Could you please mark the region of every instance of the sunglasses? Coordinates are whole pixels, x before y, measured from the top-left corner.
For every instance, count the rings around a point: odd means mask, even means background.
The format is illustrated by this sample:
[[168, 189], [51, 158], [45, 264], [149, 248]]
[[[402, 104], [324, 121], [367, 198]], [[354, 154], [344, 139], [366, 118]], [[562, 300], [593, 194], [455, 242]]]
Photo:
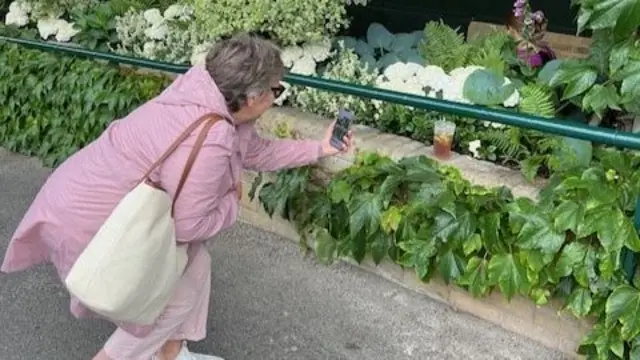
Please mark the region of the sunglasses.
[[276, 87], [271, 87], [270, 89], [276, 99], [280, 97], [285, 90], [285, 87], [282, 85], [280, 85]]

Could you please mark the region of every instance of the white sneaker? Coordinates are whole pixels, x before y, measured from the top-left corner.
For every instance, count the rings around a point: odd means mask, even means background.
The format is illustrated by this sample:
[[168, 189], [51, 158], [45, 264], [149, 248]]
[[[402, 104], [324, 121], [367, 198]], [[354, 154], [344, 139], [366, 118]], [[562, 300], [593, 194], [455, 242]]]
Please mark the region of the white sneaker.
[[[192, 353], [188, 350], [186, 341], [185, 343], [184, 341], [181, 350], [177, 356], [175, 360], [225, 360], [216, 356], [201, 354]], [[156, 360], [158, 359], [155, 355], [151, 360]]]

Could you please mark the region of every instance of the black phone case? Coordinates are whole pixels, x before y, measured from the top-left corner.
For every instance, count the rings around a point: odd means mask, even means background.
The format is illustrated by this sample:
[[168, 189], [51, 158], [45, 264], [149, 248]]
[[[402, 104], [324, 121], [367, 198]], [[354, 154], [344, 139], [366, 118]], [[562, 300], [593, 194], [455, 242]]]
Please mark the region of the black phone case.
[[335, 148], [341, 150], [343, 146], [343, 139], [347, 134], [351, 126], [352, 121], [354, 117], [353, 113], [345, 110], [340, 110], [337, 118], [336, 123], [333, 129], [332, 136], [330, 140], [330, 144]]

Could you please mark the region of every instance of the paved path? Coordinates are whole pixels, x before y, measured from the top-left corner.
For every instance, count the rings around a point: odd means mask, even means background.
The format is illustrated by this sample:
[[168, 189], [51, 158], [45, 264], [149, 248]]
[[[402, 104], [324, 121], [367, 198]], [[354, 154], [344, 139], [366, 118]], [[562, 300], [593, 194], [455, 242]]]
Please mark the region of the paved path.
[[[213, 352], [230, 360], [355, 360], [452, 359], [559, 360], [563, 357], [535, 343], [507, 332], [469, 315], [455, 312], [443, 305], [347, 265], [324, 267], [301, 255], [296, 245], [274, 235], [243, 224], [239, 225], [212, 240], [210, 247], [213, 260], [213, 287], [208, 339], [192, 346], [197, 350]], [[88, 360], [106, 339], [112, 329], [108, 323], [96, 321], [76, 321], [68, 314], [66, 293], [47, 266], [17, 274], [0, 276], [0, 360]], [[0, 259], [4, 253], [9, 237], [48, 173], [36, 160], [9, 154], [0, 148]]]

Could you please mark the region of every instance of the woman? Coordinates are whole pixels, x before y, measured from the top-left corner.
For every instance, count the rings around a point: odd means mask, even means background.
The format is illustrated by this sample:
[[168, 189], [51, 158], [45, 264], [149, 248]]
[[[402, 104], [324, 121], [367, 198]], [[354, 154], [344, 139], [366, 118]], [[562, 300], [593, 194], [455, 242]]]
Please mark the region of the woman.
[[[53, 262], [61, 279], [65, 278], [75, 261], [119, 201], [136, 183], [150, 166], [189, 125], [205, 114], [216, 113], [227, 119], [216, 123], [211, 129], [175, 206], [175, 221], [178, 240], [190, 243], [190, 262], [167, 307], [152, 327], [121, 323], [93, 360], [167, 360], [220, 359], [212, 356], [190, 354], [185, 345], [186, 341], [199, 341], [205, 338], [210, 289], [211, 263], [203, 242], [236, 222], [241, 193], [242, 168], [260, 171], [271, 171], [314, 163], [320, 158], [352, 148], [352, 135], [345, 136], [343, 149], [337, 150], [329, 144], [331, 127], [322, 141], [267, 140], [259, 137], [253, 123], [268, 109], [283, 90], [280, 84], [284, 69], [279, 50], [272, 44], [260, 38], [243, 35], [219, 43], [207, 55], [205, 67], [196, 66], [175, 80], [162, 94], [146, 103], [123, 119], [113, 122], [99, 138], [75, 154], [55, 170], [41, 190], [18, 227], [9, 245], [1, 271], [14, 272], [42, 262]], [[186, 160], [197, 135], [199, 128], [175, 151], [151, 177], [173, 197]], [[78, 318], [96, 316], [76, 299], [71, 297], [71, 312]]]

